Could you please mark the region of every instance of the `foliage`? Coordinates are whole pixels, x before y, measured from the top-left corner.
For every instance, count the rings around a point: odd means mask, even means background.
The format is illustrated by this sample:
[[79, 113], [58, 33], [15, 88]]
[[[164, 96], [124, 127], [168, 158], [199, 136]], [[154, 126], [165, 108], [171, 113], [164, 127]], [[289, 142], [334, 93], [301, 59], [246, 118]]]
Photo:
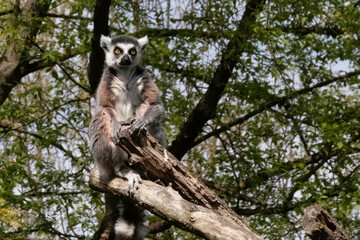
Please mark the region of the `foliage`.
[[[321, 204], [356, 237], [360, 237], [360, 208], [359, 173], [360, 160], [359, 59], [360, 9], [358, 1], [320, 0], [262, 2], [261, 11], [255, 13], [255, 21], [251, 23], [249, 31], [238, 31], [246, 5], [246, 1], [177, 1], [121, 1], [115, 0], [110, 10], [110, 35], [131, 34], [139, 37], [147, 34], [151, 40], [143, 59], [143, 65], [151, 71], [161, 91], [166, 112], [164, 123], [170, 145], [178, 135], [188, 117], [208, 88], [223, 56], [232, 58], [236, 63], [216, 109], [215, 117], [208, 121], [182, 161], [193, 172], [198, 175], [235, 209], [241, 215], [246, 216], [253, 227], [267, 239], [305, 239], [300, 223], [304, 208], [316, 202]], [[102, 195], [88, 188], [88, 175], [93, 163], [88, 144], [88, 128], [93, 100], [87, 78], [88, 58], [91, 46], [95, 1], [66, 1], [52, 1], [48, 14], [44, 17], [37, 37], [30, 42], [21, 38], [28, 16], [15, 15], [16, 4], [0, 3], [0, 53], [4, 54], [11, 43], [16, 43], [24, 57], [32, 61], [47, 60], [54, 63], [23, 77], [0, 108], [0, 235], [7, 239], [50, 238], [77, 239], [90, 239], [97, 229], [104, 210]], [[156, 236], [165, 239], [196, 239], [189, 234], [173, 227]], [[60, 55], [76, 49], [75, 57], [62, 61]], [[230, 41], [235, 43], [227, 53], [226, 48]]]

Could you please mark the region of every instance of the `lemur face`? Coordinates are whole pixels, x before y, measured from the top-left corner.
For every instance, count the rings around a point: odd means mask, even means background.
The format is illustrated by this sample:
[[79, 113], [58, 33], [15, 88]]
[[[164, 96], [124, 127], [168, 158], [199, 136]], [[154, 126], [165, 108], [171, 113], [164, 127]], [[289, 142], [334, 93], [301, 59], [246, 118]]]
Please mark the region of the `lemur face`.
[[119, 68], [130, 67], [137, 65], [141, 59], [141, 55], [145, 48], [148, 42], [147, 36], [140, 39], [138, 39], [128, 36], [119, 36], [112, 38], [102, 36], [100, 41], [101, 46], [104, 50], [106, 55], [106, 62], [108, 66], [119, 67]]
[[116, 63], [117, 65], [122, 66], [129, 66], [133, 63], [136, 58], [138, 51], [138, 49], [134, 44], [130, 43], [117, 43], [113, 49], [113, 54], [115, 55]]

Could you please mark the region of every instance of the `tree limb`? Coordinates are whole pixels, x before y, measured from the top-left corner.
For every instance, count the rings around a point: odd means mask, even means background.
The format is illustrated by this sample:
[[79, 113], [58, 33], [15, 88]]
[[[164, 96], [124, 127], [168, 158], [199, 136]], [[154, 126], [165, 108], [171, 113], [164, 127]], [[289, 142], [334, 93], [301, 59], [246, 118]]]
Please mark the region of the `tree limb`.
[[[8, 47], [1, 59], [0, 64], [0, 106], [7, 98], [12, 89], [18, 84], [23, 76], [25, 70], [27, 70], [23, 67], [29, 64], [30, 60], [26, 58], [26, 51], [29, 51], [25, 48], [21, 48], [15, 43], [11, 43]], [[22, 38], [27, 44], [30, 38], [31, 39], [35, 38], [40, 28], [42, 21], [48, 10], [50, 5], [50, 0], [28, 0], [25, 4], [21, 12], [23, 16], [30, 19], [28, 26], [24, 26], [19, 30]]]
[[232, 127], [243, 123], [249, 119], [266, 110], [278, 105], [283, 105], [290, 100], [295, 98], [303, 94], [309, 93], [316, 89], [332, 84], [332, 83], [349, 79], [350, 77], [359, 76], [360, 74], [360, 69], [343, 75], [331, 78], [313, 85], [314, 86], [307, 87], [290, 93], [285, 96], [281, 97], [274, 96], [272, 100], [266, 103], [261, 105], [257, 108], [241, 117], [230, 122], [223, 124], [223, 126], [193, 141], [189, 148], [191, 148], [211, 137], [218, 135], [223, 132], [228, 130]]
[[154, 37], [184, 37], [188, 38], [189, 36], [208, 39], [216, 39], [220, 36], [218, 35], [213, 32], [198, 30], [182, 28], [174, 29], [167, 28], [163, 29], [155, 28], [145, 28], [136, 32], [136, 35], [141, 36], [146, 35]]
[[21, 73], [20, 77], [23, 77], [33, 72], [40, 70], [44, 68], [56, 66], [54, 65], [59, 64], [62, 62], [79, 55], [82, 52], [81, 47], [77, 47], [79, 48], [73, 48], [70, 50], [64, 53], [59, 54], [59, 55], [55, 61], [51, 61], [51, 60], [47, 58], [43, 59], [37, 61], [27, 62], [23, 64], [23, 69]]
[[176, 226], [190, 232], [207, 239], [261, 239], [256, 233], [251, 230], [243, 220], [229, 208], [225, 202], [217, 197], [216, 194], [195, 178], [186, 170], [184, 166], [154, 138], [147, 132], [143, 133], [138, 136], [130, 136], [128, 128], [123, 126], [120, 133], [119, 144], [130, 155], [130, 165], [134, 168], [147, 173], [147, 177], [153, 181], [159, 181], [169, 187], [164, 187], [149, 181], [145, 181], [141, 184], [139, 189], [135, 194], [133, 199], [129, 199], [127, 182], [121, 179], [116, 178], [110, 182], [106, 187], [100, 180], [97, 171], [93, 171], [90, 180], [90, 185], [96, 190], [110, 193], [121, 197], [125, 200], [134, 201], [138, 204]]
[[101, 35], [109, 36], [109, 28], [108, 23], [110, 6], [111, 4], [111, 0], [97, 0], [94, 12], [94, 25], [92, 41], [92, 46], [90, 56], [90, 60], [88, 68], [88, 75], [89, 81], [91, 88], [92, 93], [95, 93], [96, 90], [101, 78], [104, 63], [105, 59], [105, 55], [103, 50], [100, 46], [100, 39]]
[[171, 223], [170, 223], [166, 221], [163, 220], [153, 223], [150, 225], [148, 231], [149, 229], [149, 234], [154, 234], [165, 231], [166, 230], [172, 226]]
[[199, 134], [207, 121], [215, 117], [216, 109], [218, 103], [227, 83], [231, 77], [236, 64], [239, 57], [242, 53], [246, 45], [246, 42], [253, 32], [251, 25], [256, 21], [255, 12], [262, 9], [264, 2], [263, 0], [250, 0], [246, 6], [246, 9], [234, 35], [233, 39], [230, 40], [222, 55], [220, 63], [215, 72], [208, 88], [206, 92], [192, 111], [187, 120], [181, 128], [177, 136], [168, 149], [180, 160], [192, 146], [195, 139]]
[[44, 137], [39, 134], [18, 128], [12, 128], [11, 126], [7, 126], [3, 125], [0, 123], [0, 128], [2, 128], [5, 130], [0, 131], [0, 133], [3, 132], [13, 131], [31, 136], [40, 140], [40, 141], [44, 141], [49, 142], [49, 144], [55, 147], [60, 150], [67, 156], [71, 158], [74, 163], [77, 162], [78, 162], [78, 158], [73, 155], [72, 151], [67, 150], [57, 141], [47, 138]]
[[98, 170], [92, 170], [90, 178], [90, 185], [95, 190], [105, 192], [109, 192], [124, 199], [131, 201], [135, 201], [138, 205], [145, 208], [151, 212], [165, 219], [174, 225], [182, 229], [193, 233], [207, 239], [225, 239], [234, 240], [257, 239], [262, 239], [251, 231], [244, 225], [240, 225], [234, 220], [221, 215], [210, 209], [187, 201], [180, 196], [179, 193], [170, 187], [164, 187], [150, 181], [143, 181], [139, 188], [135, 194], [133, 199], [130, 199], [128, 193], [128, 185], [127, 181], [119, 178], [114, 178], [107, 186], [100, 180]]
[[[34, 64], [35, 63], [30, 64], [33, 66], [30, 68], [28, 66], [28, 71], [30, 72], [23, 72], [24, 76], [32, 71], [35, 71], [36, 67], [42, 66], [42, 68], [47, 67], [54, 66], [55, 64], [58, 65], [63, 72], [68, 78], [69, 80], [80, 88], [89, 93], [91, 93], [91, 91], [88, 87], [81, 84], [74, 79], [73, 78], [68, 72], [63, 65], [62, 65], [60, 60], [65, 60], [68, 58], [70, 58], [77, 55], [79, 51], [74, 51], [74, 49], [71, 49], [70, 51], [65, 54], [64, 54], [57, 59], [53, 60], [55, 61], [49, 61], [51, 60], [47, 59], [44, 61], [39, 61], [44, 63], [39, 64], [39, 62]], [[31, 40], [34, 45], [43, 53], [45, 53], [45, 50], [40, 47], [37, 43]], [[47, 64], [47, 66], [43, 64]]]
[[[341, 152], [345, 156], [354, 153], [352, 149], [340, 149], [336, 147], [329, 147], [333, 144], [329, 144], [318, 152], [308, 157], [306, 161], [299, 161], [309, 166], [307, 172], [293, 180], [294, 183], [287, 194], [287, 197], [283, 203], [276, 206], [270, 207], [266, 204], [255, 209], [238, 209], [234, 210], [239, 214], [244, 215], [253, 215], [258, 213], [267, 214], [283, 214], [289, 211], [293, 210], [304, 203], [308, 204], [316, 202], [317, 199], [313, 196], [312, 196], [304, 201], [294, 202], [293, 199], [294, 194], [297, 190], [301, 189], [301, 184], [305, 182], [321, 167], [329, 160], [334, 157], [339, 155]], [[290, 162], [291, 163], [283, 163], [281, 167], [277, 167], [278, 170], [272, 171], [274, 170], [270, 169], [266, 172], [261, 173], [258, 177], [265, 181], [271, 177], [295, 169], [294, 164]], [[338, 196], [339, 192], [344, 191], [343, 188], [347, 186], [346, 182], [351, 178], [352, 174], [360, 169], [360, 166], [357, 166], [351, 173], [342, 179], [341, 179], [339, 184], [329, 191], [321, 194], [330, 198], [333, 197]], [[245, 179], [244, 189], [253, 186], [253, 178]], [[350, 145], [350, 141], [356, 141], [360, 138], [359, 134], [355, 136], [357, 137], [349, 141], [346, 145]], [[357, 187], [352, 190], [357, 192]], [[349, 187], [345, 190], [349, 193]]]
[[323, 26], [325, 27], [319, 26], [305, 27], [301, 26], [295, 27], [291, 26], [284, 26], [279, 28], [286, 33], [292, 33], [300, 36], [314, 33], [317, 34], [323, 35], [330, 36], [334, 38], [338, 37], [340, 35], [345, 34], [345, 33], [340, 27], [336, 26]]
[[48, 17], [55, 18], [59, 18], [75, 20], [85, 20], [89, 21], [92, 20], [92, 19], [88, 17], [79, 16], [65, 15], [66, 14], [51, 13], [50, 12], [45, 15]]

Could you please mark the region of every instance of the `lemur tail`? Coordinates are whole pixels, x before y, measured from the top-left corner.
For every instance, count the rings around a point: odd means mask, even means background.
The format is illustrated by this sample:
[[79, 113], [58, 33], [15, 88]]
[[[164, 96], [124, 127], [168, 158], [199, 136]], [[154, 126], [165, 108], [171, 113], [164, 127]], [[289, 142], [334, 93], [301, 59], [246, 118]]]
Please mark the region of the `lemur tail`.
[[119, 215], [114, 227], [115, 239], [118, 240], [140, 240], [144, 239], [147, 234], [147, 228], [145, 222], [145, 211], [134, 204], [125, 202], [119, 199], [119, 201], [117, 204]]
[[100, 239], [125, 240], [143, 240], [147, 234], [147, 222], [144, 209], [141, 208], [132, 203], [126, 202], [117, 196], [108, 193], [105, 194], [106, 202], [106, 206], [107, 212], [105, 217], [101, 225], [102, 230], [100, 233]]

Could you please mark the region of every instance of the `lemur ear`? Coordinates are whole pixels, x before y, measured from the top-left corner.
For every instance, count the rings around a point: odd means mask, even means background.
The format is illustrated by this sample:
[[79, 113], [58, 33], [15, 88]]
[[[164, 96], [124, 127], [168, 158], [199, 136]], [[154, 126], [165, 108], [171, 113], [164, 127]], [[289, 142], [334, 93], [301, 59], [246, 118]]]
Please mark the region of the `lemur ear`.
[[148, 43], [148, 38], [146, 35], [145, 37], [138, 39], [138, 42], [140, 46], [141, 51], [142, 53], [145, 49]]
[[100, 46], [104, 49], [105, 53], [106, 51], [110, 51], [111, 39], [110, 37], [107, 37], [103, 35], [101, 35], [100, 44]]

